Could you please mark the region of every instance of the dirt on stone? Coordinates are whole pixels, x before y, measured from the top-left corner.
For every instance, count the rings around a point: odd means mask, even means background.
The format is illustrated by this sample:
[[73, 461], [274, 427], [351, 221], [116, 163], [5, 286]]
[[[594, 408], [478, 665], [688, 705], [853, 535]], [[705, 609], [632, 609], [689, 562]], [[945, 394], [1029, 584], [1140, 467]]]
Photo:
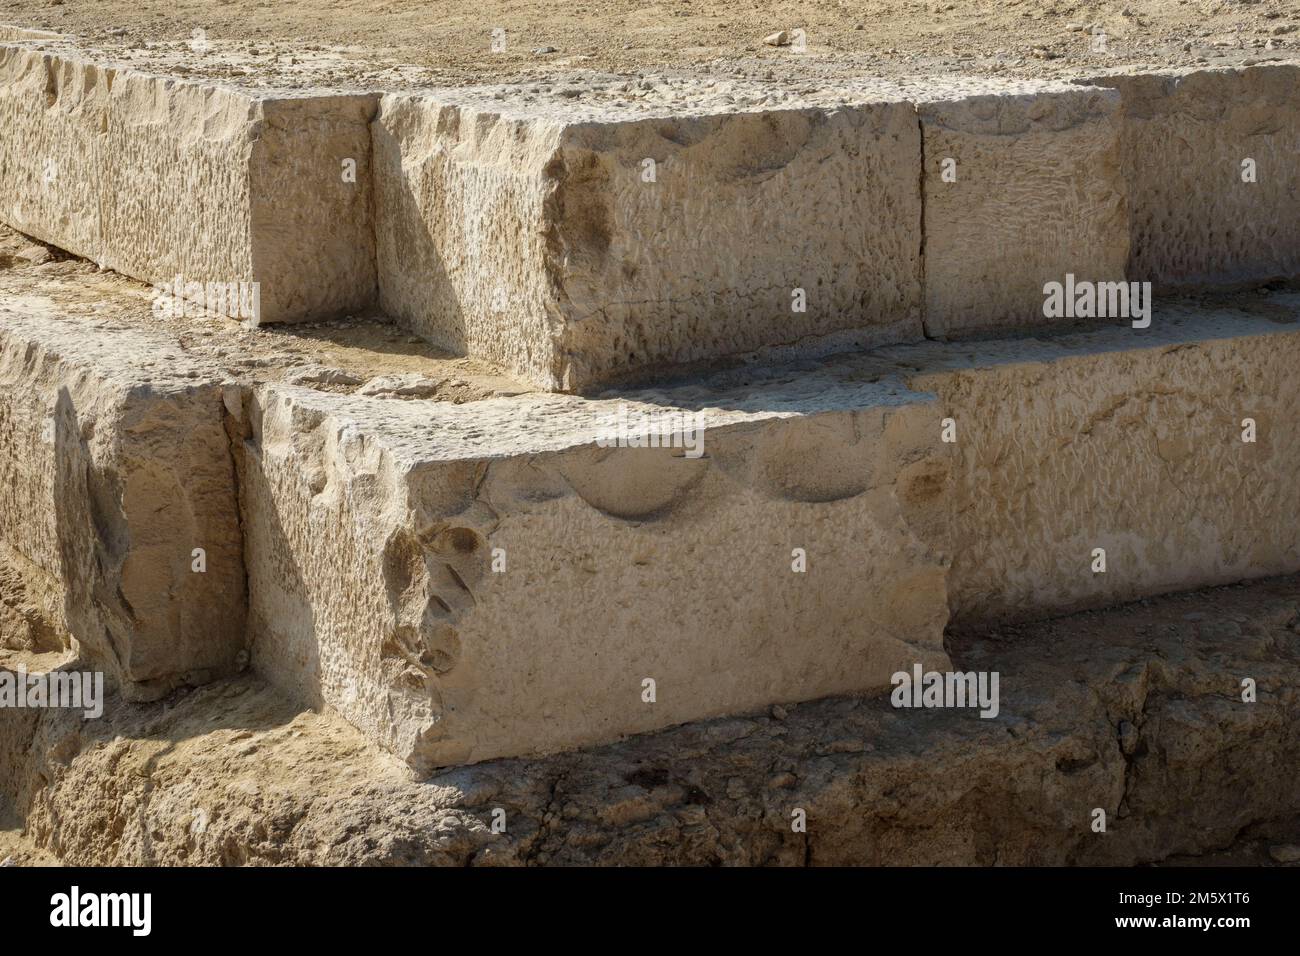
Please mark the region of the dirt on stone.
[[[240, 76], [280, 74], [291, 79], [295, 68], [316, 68], [315, 81], [344, 83], [382, 77], [400, 63], [417, 68], [404, 78], [442, 84], [542, 78], [574, 68], [623, 74], [685, 69], [732, 72], [788, 84], [831, 84], [839, 77], [869, 75], [928, 75], [947, 72], [1033, 76], [1060, 76], [1113, 68], [1242, 64], [1294, 57], [1300, 44], [1300, 3], [1295, 0], [1107, 0], [1081, 3], [1068, 0], [860, 0], [835, 2], [748, 0], [586, 0], [485, 0], [470, 4], [447, 0], [346, 0], [327, 5], [311, 0], [79, 0], [0, 0], [0, 21], [71, 34], [129, 60], [168, 47], [185, 51], [175, 70]], [[330, 55], [346, 51], [346, 63]]]

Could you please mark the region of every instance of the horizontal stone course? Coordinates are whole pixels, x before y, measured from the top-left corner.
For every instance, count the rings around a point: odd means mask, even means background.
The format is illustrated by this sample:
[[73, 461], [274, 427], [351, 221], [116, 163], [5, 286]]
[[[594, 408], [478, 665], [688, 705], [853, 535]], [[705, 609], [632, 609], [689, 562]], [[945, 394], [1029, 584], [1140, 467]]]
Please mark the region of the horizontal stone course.
[[[1285, 423], [1300, 413], [1300, 394], [1286, 376], [1300, 346], [1300, 300], [1278, 295], [1219, 309], [1162, 303], [1152, 329], [1106, 328], [1047, 339], [901, 346], [794, 365], [737, 371], [671, 389], [580, 398], [535, 396], [454, 406], [371, 400], [268, 385], [257, 396], [243, 482], [256, 666], [309, 702], [331, 704], [372, 738], [421, 768], [585, 744], [713, 714], [885, 684], [901, 657], [942, 653], [937, 638], [949, 613], [976, 622], [1026, 618], [1168, 591], [1300, 569], [1300, 531], [1295, 527], [1300, 441]], [[684, 448], [606, 448], [596, 441], [622, 401], [627, 421], [704, 409], [703, 456], [691, 459]], [[640, 702], [640, 680], [657, 680], [658, 703]], [[793, 547], [807, 548], [807, 572], [792, 572]], [[1240, 441], [1245, 417], [1257, 420], [1259, 441]], [[1107, 552], [1106, 572], [1092, 572], [1095, 547]], [[945, 418], [954, 420], [956, 442], [942, 441]]]
[[[1300, 359], [1300, 295], [1241, 296], [1225, 307], [1198, 307], [1158, 301], [1150, 330], [1112, 329], [1037, 340], [982, 343], [964, 352], [931, 345], [886, 350], [920, 371], [908, 379], [912, 387], [936, 394], [944, 416], [955, 420], [957, 441], [951, 444], [951, 481], [943, 495], [949, 506], [949, 599], [955, 620], [984, 621], [1040, 617], [1049, 612], [1111, 605], [1156, 593], [1300, 571], [1300, 431], [1300, 390], [1293, 373]], [[1106, 571], [1092, 572], [1095, 548], [1105, 549]], [[1255, 442], [1243, 442], [1245, 418], [1254, 421]]]
[[[0, 308], [1, 536], [28, 574], [32, 605], [51, 609], [88, 653], [139, 696], [229, 668], [250, 639], [254, 665], [301, 700], [335, 708], [374, 741], [422, 768], [573, 747], [690, 720], [831, 694], [884, 690], [891, 674], [918, 660], [943, 665], [943, 623], [1016, 619], [1299, 569], [1298, 513], [1295, 367], [1300, 296], [1242, 294], [1219, 306], [1158, 301], [1151, 329], [1105, 328], [1039, 339], [897, 345], [862, 354], [733, 370], [655, 390], [612, 392], [596, 398], [538, 394], [456, 403], [382, 398], [278, 384], [293, 368], [231, 372], [224, 343], [134, 327], [124, 312], [101, 312], [105, 294], [44, 279]], [[668, 447], [627, 447], [656, 435], [668, 423]], [[191, 572], [192, 548], [206, 548], [207, 574]], [[1095, 547], [1107, 549], [1106, 573], [1091, 571]], [[1258, 441], [1241, 442], [1243, 418], [1254, 419]], [[251, 630], [241, 626], [246, 566]], [[644, 679], [655, 679], [656, 702], [642, 701]], [[950, 417], [957, 441], [941, 440]]]
[[[0, 44], [0, 218], [17, 229], [105, 266], [251, 322], [275, 322], [325, 318], [367, 306], [375, 297], [374, 234], [371, 213], [368, 123], [376, 105], [374, 95], [274, 93], [159, 77], [22, 44]], [[225, 305], [195, 284], [245, 284], [244, 304]], [[345, 176], [345, 160], [356, 164]]]
[[[0, 42], [0, 110], [9, 139], [0, 138], [0, 215], [20, 229], [112, 268], [199, 299], [212, 294], [195, 283], [256, 284], [259, 322], [307, 320], [358, 309], [375, 297], [404, 325], [440, 347], [487, 360], [545, 390], [582, 392], [735, 359], [775, 361], [901, 342], [1053, 326], [1043, 312], [1043, 285], [1051, 281], [1151, 280], [1161, 289], [1253, 284], [1296, 277], [1300, 242], [1293, 233], [1296, 65], [1108, 77], [1073, 83], [938, 76], [920, 84], [863, 79], [820, 92], [684, 76], [646, 84], [595, 75], [573, 88], [542, 84], [376, 93], [284, 93], [204, 79], [175, 81], [79, 54], [69, 42]], [[247, 317], [247, 295], [208, 305]], [[1254, 160], [1256, 182], [1241, 182], [1241, 161]]]

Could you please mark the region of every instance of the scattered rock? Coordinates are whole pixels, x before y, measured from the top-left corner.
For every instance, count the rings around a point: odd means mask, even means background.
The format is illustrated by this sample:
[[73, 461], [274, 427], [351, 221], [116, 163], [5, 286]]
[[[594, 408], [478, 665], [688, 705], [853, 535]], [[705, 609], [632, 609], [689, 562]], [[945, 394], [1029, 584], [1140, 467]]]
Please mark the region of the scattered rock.
[[764, 37], [762, 42], [769, 46], [777, 47], [790, 45], [791, 41], [791, 37], [788, 31], [782, 30]]
[[1269, 853], [1270, 857], [1276, 862], [1281, 863], [1293, 863], [1300, 862], [1300, 845], [1292, 844], [1270, 846]]
[[315, 365], [311, 365], [292, 371], [286, 379], [286, 384], [297, 385], [353, 386], [361, 384], [362, 380], [356, 376], [338, 369]]
[[380, 376], [370, 379], [356, 393], [366, 396], [419, 399], [435, 397], [439, 392], [443, 382], [418, 373], [401, 374]]

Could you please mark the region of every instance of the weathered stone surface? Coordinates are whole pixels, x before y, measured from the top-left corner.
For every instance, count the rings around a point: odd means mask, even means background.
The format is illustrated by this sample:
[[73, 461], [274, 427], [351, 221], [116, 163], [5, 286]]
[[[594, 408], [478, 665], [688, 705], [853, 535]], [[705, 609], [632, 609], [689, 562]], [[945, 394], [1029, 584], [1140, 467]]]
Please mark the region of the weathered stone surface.
[[[705, 721], [599, 748], [536, 759], [485, 762], [417, 782], [333, 714], [306, 711], [251, 675], [205, 687], [164, 705], [130, 706], [111, 698], [104, 719], [86, 722], [76, 712], [0, 710], [0, 797], [9, 796], [25, 821], [29, 841], [72, 864], [521, 865], [1130, 865], [1226, 847], [1251, 827], [1265, 833], [1300, 811], [1295, 769], [1300, 760], [1300, 637], [1295, 633], [1300, 585], [1294, 578], [1157, 599], [1124, 608], [948, 640], [955, 667], [999, 671], [1001, 710], [993, 720], [956, 710], [893, 710], [886, 698], [825, 700], [762, 716]], [[1257, 680], [1258, 702], [1241, 702], [1241, 676]], [[807, 833], [791, 830], [793, 808], [807, 811]], [[1104, 835], [1090, 828], [1097, 806], [1108, 814]], [[505, 832], [493, 829], [504, 810]]]
[[110, 82], [102, 66], [12, 45], [0, 45], [0, 218], [26, 233], [96, 261], [103, 255], [101, 168], [98, 145], [107, 122]]
[[[633, 412], [708, 409], [704, 458], [690, 459], [670, 449], [593, 448], [601, 415], [618, 401], [539, 396], [458, 406], [325, 395], [276, 386], [260, 392], [245, 458], [246, 526], [257, 666], [309, 702], [333, 705], [372, 738], [422, 768], [585, 744], [698, 717], [835, 692], [826, 685], [879, 687], [881, 661], [902, 648], [916, 654], [942, 620], [933, 603], [944, 595], [959, 620], [1031, 619], [1057, 611], [1300, 569], [1299, 438], [1284, 425], [1300, 413], [1300, 392], [1289, 379], [1300, 347], [1295, 296], [1240, 299], [1237, 309], [1163, 304], [1150, 331], [1109, 328], [1048, 339], [888, 347], [875, 353], [731, 372], [668, 392], [631, 394]], [[659, 703], [639, 706], [636, 688], [645, 676], [659, 682]], [[647, 623], [671, 604], [673, 619], [648, 643]], [[793, 547], [807, 547], [809, 572], [790, 574]], [[1241, 442], [1244, 418], [1255, 419], [1258, 442]], [[956, 443], [942, 442], [944, 418], [955, 419]], [[1093, 573], [1094, 548], [1106, 549], [1106, 572]], [[494, 555], [507, 561], [507, 573], [490, 571]], [[765, 600], [738, 615], [756, 590]]]
[[[1221, 308], [1158, 303], [1150, 330], [1112, 329], [1048, 339], [983, 343], [962, 349], [931, 345], [890, 349], [889, 355], [919, 370], [910, 385], [937, 394], [942, 415], [957, 422], [950, 479], [943, 496], [950, 507], [950, 602], [956, 619], [1029, 618], [1072, 607], [1107, 605], [1155, 593], [1300, 570], [1300, 431], [1300, 387], [1295, 374], [1300, 358], [1300, 295], [1236, 296]], [[1105, 548], [1106, 573], [1092, 573], [1094, 548]], [[1257, 441], [1242, 441], [1246, 418], [1254, 419]]]
[[[246, 601], [233, 461], [223, 423], [223, 392], [173, 340], [124, 329], [35, 297], [0, 299], [0, 538], [26, 585], [26, 607], [40, 609], [78, 641], [95, 664], [139, 696], [165, 691], [178, 682], [228, 670], [242, 646]], [[206, 572], [191, 570], [196, 547], [206, 552]]]
[[1127, 190], [1119, 160], [1118, 93], [1083, 89], [1065, 84], [1041, 84], [1019, 92], [966, 90], [950, 99], [939, 90], [918, 102], [924, 145], [925, 328], [928, 336], [942, 338], [999, 329], [1044, 326], [1044, 283], [1064, 281], [1067, 273], [1088, 281], [1123, 281], [1128, 253]]
[[[1300, 277], [1300, 194], [1296, 158], [1300, 145], [1300, 66], [1281, 64], [1238, 69], [1107, 76], [1088, 81], [1117, 89], [1123, 97], [1122, 150], [1124, 173], [1130, 187], [1132, 235], [1129, 278], [1154, 282], [1158, 291], [1242, 285]], [[1255, 182], [1243, 182], [1243, 160], [1253, 159]]]
[[[679, 364], [782, 346], [798, 349], [911, 340], [921, 336], [919, 137], [913, 106], [893, 91], [850, 105], [739, 112], [735, 105], [682, 103], [680, 110], [580, 103], [556, 95], [511, 105], [511, 92], [449, 91], [384, 96], [374, 128], [379, 279], [383, 308], [437, 345], [496, 361], [541, 388], [570, 391]], [[806, 290], [807, 312], [792, 310], [795, 288]]]
[[[0, 217], [20, 230], [123, 273], [155, 284], [258, 283], [260, 312], [229, 303], [225, 313], [270, 322], [323, 318], [362, 307], [375, 297], [375, 280], [368, 123], [375, 109], [374, 95], [269, 93], [154, 76], [23, 45], [0, 45]], [[346, 160], [355, 161], [355, 182], [343, 175]], [[205, 295], [190, 286], [183, 293], [193, 300]]]
[[[372, 739], [421, 768], [581, 746], [690, 720], [788, 701], [886, 687], [891, 674], [915, 661], [943, 662], [944, 556], [936, 550], [944, 472], [929, 426], [936, 418], [929, 398], [902, 393], [896, 383], [812, 375], [754, 389], [644, 393], [628, 399], [630, 414], [702, 412], [703, 457], [671, 448], [597, 447], [599, 431], [621, 403], [539, 395], [461, 405], [337, 396], [277, 385], [261, 389], [248, 415], [254, 429], [243, 454], [242, 478], [255, 666], [311, 704], [330, 704]], [[795, 549], [805, 549], [809, 573], [794, 572]], [[646, 678], [655, 681], [656, 702], [642, 701]]]
[[[468, 401], [520, 387], [483, 365], [439, 355], [390, 323], [370, 316], [281, 330], [255, 329], [209, 314], [180, 316], [155, 309], [149, 288], [47, 248], [0, 226], [0, 571], [12, 570], [0, 616], [17, 647], [48, 647], [54, 635], [38, 623], [42, 616], [67, 628], [123, 679], [147, 683], [135, 692], [165, 689], [174, 680], [201, 680], [212, 661], [227, 663], [242, 648], [245, 600], [233, 449], [239, 446], [243, 391], [255, 382], [301, 381], [326, 390], [362, 390], [365, 383], [419, 380], [422, 393], [447, 401]], [[190, 572], [194, 547], [206, 549], [207, 572]]]

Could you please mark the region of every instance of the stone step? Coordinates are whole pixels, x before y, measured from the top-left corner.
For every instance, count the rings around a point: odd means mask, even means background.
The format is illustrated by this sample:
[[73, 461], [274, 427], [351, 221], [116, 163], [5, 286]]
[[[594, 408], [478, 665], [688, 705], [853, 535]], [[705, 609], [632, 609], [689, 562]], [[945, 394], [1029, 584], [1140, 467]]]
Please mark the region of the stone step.
[[237, 667], [250, 648], [254, 666], [306, 702], [335, 708], [374, 741], [421, 768], [572, 747], [690, 720], [831, 694], [879, 691], [912, 662], [941, 665], [944, 623], [1019, 620], [1184, 588], [1300, 570], [1296, 361], [1300, 347], [1300, 295], [1278, 293], [1158, 302], [1150, 328], [1101, 327], [1043, 337], [900, 345], [821, 359], [743, 368], [590, 398], [525, 392], [453, 358], [391, 354], [404, 332], [372, 320], [307, 328], [287, 336], [152, 310], [148, 290], [75, 262], [0, 271], [0, 535], [31, 596], [116, 680], [143, 697]]
[[[1105, 328], [1044, 339], [897, 346], [810, 363], [734, 372], [661, 390], [581, 397], [531, 396], [459, 406], [375, 401], [271, 385], [257, 390], [242, 473], [256, 666], [312, 702], [330, 704], [379, 743], [420, 767], [557, 749], [779, 701], [884, 689], [900, 655], [936, 655], [947, 614], [967, 623], [1023, 619], [1173, 590], [1299, 570], [1299, 393], [1291, 374], [1300, 355], [1300, 295], [1246, 297], [1229, 306], [1168, 303], [1150, 330]], [[678, 448], [630, 448], [657, 422], [680, 436], [685, 421], [702, 429]], [[630, 447], [602, 447], [611, 426]], [[656, 703], [640, 699], [645, 679], [655, 681]]]
[[678, 366], [763, 350], [788, 355], [1044, 324], [1043, 285], [1071, 274], [1094, 281], [1122, 279], [1128, 251], [1126, 191], [1119, 161], [1119, 94], [1062, 83], [938, 79], [921, 91], [865, 81], [827, 96], [768, 95], [758, 112], [685, 81], [648, 105], [629, 98], [624, 83], [586, 91], [579, 101], [563, 90], [453, 90], [385, 95], [374, 124], [380, 300], [389, 313], [439, 345], [488, 357], [541, 388], [573, 391]]
[[687, 75], [643, 89], [641, 81], [592, 75], [580, 84], [411, 90], [398, 81], [388, 93], [266, 90], [229, 78], [167, 76], [170, 60], [125, 67], [60, 39], [0, 42], [0, 217], [23, 231], [122, 272], [260, 322], [311, 320], [361, 309], [376, 297], [399, 322], [441, 347], [490, 361], [541, 389], [579, 393], [736, 357], [772, 361], [933, 337], [949, 338], [1058, 325], [1043, 312], [1045, 283], [1151, 281], [1163, 289], [1214, 288], [1296, 279], [1300, 252], [1295, 176], [1300, 68], [1290, 63], [1176, 74], [1109, 76], [1078, 83], [945, 77], [914, 85], [866, 79], [806, 93]]
[[109, 677], [139, 697], [157, 696], [180, 683], [201, 681], [232, 669], [244, 643], [246, 592], [234, 465], [223, 423], [223, 386], [211, 367], [165, 334], [94, 319], [94, 304], [79, 308], [41, 296], [13, 297], [0, 295], [0, 534], [11, 560], [23, 569], [31, 598], [62, 630], [74, 636]]
[[277, 386], [260, 388], [248, 412], [252, 427], [241, 470], [256, 668], [310, 702], [328, 704], [381, 744], [422, 769], [524, 752], [552, 751], [769, 704], [886, 687], [890, 675], [918, 660], [942, 664], [946, 560], [941, 543], [946, 466], [933, 430], [939, 418], [933, 398], [909, 393], [898, 380], [856, 381], [813, 374], [756, 389], [664, 393], [619, 401], [535, 395], [461, 405], [383, 401]]
[[134, 696], [151, 696], [232, 668], [246, 646], [246, 591], [235, 462], [241, 395], [254, 381], [310, 381], [323, 388], [411, 388], [456, 375], [446, 390], [460, 398], [518, 386], [465, 362], [433, 358], [386, 322], [372, 320], [304, 328], [293, 338], [245, 328], [213, 316], [178, 316], [155, 309], [149, 289], [76, 261], [41, 261], [49, 252], [0, 231], [0, 541], [10, 564], [23, 570], [31, 603], [71, 636]]
[[376, 108], [374, 95], [266, 91], [143, 73], [63, 49], [47, 50], [40, 43], [0, 43], [0, 219], [21, 231], [114, 270], [253, 323], [319, 319], [363, 308], [375, 298], [375, 276], [368, 124]]
[[[1300, 294], [1242, 295], [1206, 302], [1157, 300], [1151, 329], [1110, 329], [1037, 339], [895, 347], [886, 353], [917, 370], [907, 377], [911, 388], [936, 394], [944, 416], [955, 424], [950, 483], [943, 490], [949, 509], [949, 605], [958, 623], [1042, 617], [1043, 612], [1112, 605], [1153, 594], [1300, 570], [1300, 484], [1295, 478], [1300, 461], [1300, 390], [1294, 372], [1300, 353]], [[1097, 548], [1105, 550], [1105, 572], [1092, 572]]]

